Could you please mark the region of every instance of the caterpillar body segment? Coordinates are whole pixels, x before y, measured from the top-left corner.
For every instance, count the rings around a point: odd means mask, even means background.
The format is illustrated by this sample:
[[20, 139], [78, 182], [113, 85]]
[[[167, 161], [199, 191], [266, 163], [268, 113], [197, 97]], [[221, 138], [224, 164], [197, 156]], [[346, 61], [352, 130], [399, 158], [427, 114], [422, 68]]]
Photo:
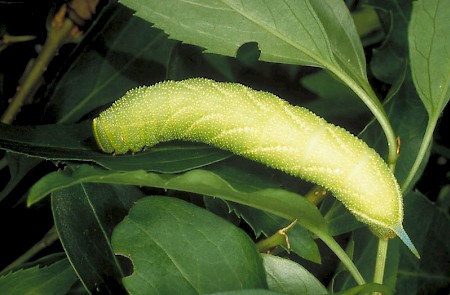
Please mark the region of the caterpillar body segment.
[[131, 90], [93, 121], [94, 136], [103, 152], [120, 154], [130, 151], [136, 152], [142, 149], [164, 141], [179, 140], [202, 142], [220, 148], [259, 162], [327, 188], [361, 221], [369, 225], [376, 235], [383, 238], [391, 238], [398, 234], [413, 252], [417, 253], [402, 227], [403, 215], [403, 202], [399, 186], [393, 174], [379, 154], [361, 140], [342, 128], [330, 124], [307, 109], [292, 105], [269, 92], [257, 91], [237, 83], [223, 83], [201, 78], [195, 78], [182, 81], [165, 81], [149, 87], [141, 87]]

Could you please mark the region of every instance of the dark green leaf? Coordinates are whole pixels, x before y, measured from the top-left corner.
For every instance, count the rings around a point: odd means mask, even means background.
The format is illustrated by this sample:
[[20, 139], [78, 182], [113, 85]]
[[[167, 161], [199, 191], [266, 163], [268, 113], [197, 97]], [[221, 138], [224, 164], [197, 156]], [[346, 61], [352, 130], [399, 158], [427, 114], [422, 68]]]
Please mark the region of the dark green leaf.
[[[287, 181], [273, 176], [273, 170], [262, 167], [249, 161], [244, 161], [236, 158], [225, 161], [217, 165], [208, 167], [209, 170], [219, 175], [225, 180], [230, 183], [237, 189], [246, 192], [250, 192], [270, 188], [278, 188], [282, 187], [287, 190], [297, 191], [298, 187], [289, 187], [290, 177]], [[270, 236], [291, 222], [285, 219], [252, 207], [245, 206], [231, 202], [227, 202], [229, 210], [233, 210], [236, 214], [245, 220], [252, 228], [257, 238], [262, 233], [266, 236]], [[309, 232], [299, 225], [294, 226], [288, 233], [291, 248], [290, 250], [302, 257], [320, 264], [320, 254], [315, 241]], [[299, 180], [295, 178], [292, 180], [298, 184]]]
[[113, 156], [111, 155], [101, 155], [97, 153], [96, 162], [109, 169], [124, 171], [130, 171], [140, 169], [164, 173], [177, 173], [209, 165], [213, 163], [219, 162], [232, 156], [230, 152], [218, 149], [201, 143], [181, 142], [169, 142], [160, 144], [154, 147], [149, 148], [145, 151], [134, 154], [120, 155]]
[[344, 234], [364, 226], [361, 222], [358, 222], [348, 209], [344, 207], [342, 203], [334, 198], [328, 197], [321, 203], [321, 211], [325, 218], [328, 222], [330, 231], [333, 236]]
[[219, 173], [199, 169], [178, 175], [170, 175], [150, 173], [143, 171], [121, 172], [109, 171], [84, 165], [79, 167], [71, 174], [57, 172], [50, 174], [44, 178], [51, 179], [50, 181], [45, 180], [43, 185], [37, 185], [31, 190], [28, 201], [29, 206], [38, 201], [54, 190], [84, 182], [91, 182], [125, 184], [147, 186], [184, 191], [216, 197], [261, 209], [289, 220], [297, 219], [299, 224], [321, 237], [329, 237], [327, 224], [315, 206], [297, 194], [281, 189], [261, 189], [241, 190], [239, 185], [235, 186], [234, 182], [223, 178]]
[[394, 294], [394, 290], [384, 285], [382, 285], [374, 283], [367, 283], [369, 284], [360, 285], [341, 292], [335, 293], [332, 294], [339, 295], [351, 295], [370, 294], [379, 294], [390, 295]]
[[62, 244], [69, 259], [86, 289], [92, 292], [107, 292], [114, 293], [114, 289], [121, 290], [120, 280], [123, 275], [121, 267], [110, 246], [110, 239], [113, 228], [124, 217], [134, 201], [143, 195], [135, 187], [124, 187], [95, 184], [80, 184], [52, 192], [52, 206], [55, 223]]
[[93, 136], [90, 122], [84, 122], [80, 124], [68, 125], [15, 126], [0, 124], [0, 148], [22, 154], [46, 159], [59, 160], [78, 160], [95, 162], [107, 168], [123, 171], [141, 169], [166, 173], [176, 173], [199, 167], [220, 161], [232, 155], [228, 152], [202, 144], [179, 142], [164, 143], [140, 153], [115, 156], [100, 152], [93, 141]]
[[437, 199], [436, 204], [438, 206], [445, 212], [450, 212], [450, 184], [446, 184], [448, 185], [444, 185], [440, 191]]
[[129, 214], [115, 229], [112, 240], [112, 245], [116, 253], [127, 257], [131, 260], [134, 269], [132, 275], [123, 279], [125, 286], [130, 293], [134, 294], [141, 293], [144, 289], [146, 294], [207, 294], [213, 292], [251, 288], [263, 288], [267, 287], [261, 258], [254, 244], [243, 231], [209, 212], [186, 202], [172, 198], [160, 197], [147, 197], [139, 201], [134, 205]]
[[77, 277], [68, 260], [64, 259], [47, 266], [41, 267], [37, 266], [12, 272], [0, 277], [0, 289], [2, 294], [19, 295], [32, 295], [62, 294], [66, 294], [74, 283], [77, 281]]
[[193, 77], [207, 77], [219, 81], [236, 81], [235, 74], [233, 71], [232, 64], [236, 64], [236, 60], [225, 56], [213, 54], [206, 54], [198, 47], [179, 43], [173, 50], [167, 66], [167, 79], [174, 80], [180, 80]]
[[10, 177], [9, 181], [3, 188], [0, 192], [0, 201], [4, 199], [31, 170], [43, 160], [36, 158], [32, 157], [28, 157], [11, 152], [7, 152], [5, 156], [9, 167]]
[[[290, 222], [285, 219], [269, 213], [256, 209], [250, 207], [231, 203], [230, 207], [251, 226], [256, 236], [259, 236], [261, 232], [267, 237], [272, 235], [283, 228], [287, 226]], [[286, 232], [287, 237], [291, 246], [289, 250], [304, 258], [317, 263], [322, 262], [317, 244], [309, 232], [299, 225], [296, 225]]]
[[407, 250], [402, 252], [398, 271], [397, 288], [398, 294], [422, 293], [433, 294], [443, 294], [448, 293], [450, 284], [449, 270], [450, 268], [450, 219], [448, 213], [443, 211], [432, 203], [422, 194], [416, 192], [410, 194], [405, 203], [406, 212], [411, 212], [406, 217], [405, 224], [412, 239], [420, 253], [421, 259], [417, 261]]
[[[397, 238], [389, 242], [388, 254], [384, 281], [387, 286], [396, 290], [398, 294], [425, 293], [438, 294], [447, 293], [450, 282], [448, 275], [450, 256], [450, 220], [448, 215], [430, 202], [422, 195], [416, 192], [410, 192], [405, 199], [405, 228], [422, 257], [418, 260]], [[365, 277], [373, 277], [373, 266], [375, 262], [376, 249], [378, 241], [376, 237], [366, 230], [356, 232], [355, 239], [355, 263]], [[338, 290], [345, 290], [354, 285], [352, 278], [348, 275], [340, 275], [335, 285]]]
[[359, 37], [349, 12], [344, 3], [340, 1], [287, 1], [281, 2], [265, 1], [252, 1], [238, 2], [229, 0], [212, 2], [205, 0], [194, 2], [186, 2], [175, 0], [161, 2], [154, 0], [122, 0], [121, 2], [135, 10], [137, 15], [163, 29], [173, 38], [205, 48], [208, 52], [231, 56], [235, 56], [240, 46], [249, 42], [257, 42], [261, 52], [260, 59], [265, 61], [339, 68], [355, 79], [361, 81], [366, 81], [365, 59]]
[[102, 31], [91, 41], [89, 45], [72, 65], [62, 78], [52, 96], [47, 111], [51, 116], [56, 116], [55, 120], [61, 123], [69, 123], [76, 122], [90, 112], [119, 98], [131, 88], [145, 84], [150, 85], [165, 78], [166, 71], [165, 66], [175, 41], [169, 40], [161, 31], [151, 27], [145, 22], [131, 15], [131, 11], [121, 6], [116, 6], [115, 10], [108, 15], [108, 20], [103, 24]]
[[85, 122], [81, 124], [71, 125], [51, 125], [29, 126], [19, 126], [0, 124], [0, 148], [6, 150], [26, 155], [47, 159], [71, 159], [76, 160], [85, 158], [95, 150], [90, 123], [91, 122]]
[[[325, 71], [318, 71], [303, 78], [301, 82], [308, 90], [316, 94], [319, 98], [309, 103], [304, 104], [304, 106], [323, 117], [329, 122], [343, 127], [356, 134], [362, 130], [363, 124], [362, 119], [368, 120], [370, 118], [368, 109], [355, 93], [339, 81], [334, 78]], [[356, 126], [358, 122], [360, 126]]]
[[376, 10], [386, 36], [384, 41], [380, 47], [374, 50], [373, 57], [370, 64], [372, 73], [380, 80], [386, 83], [392, 84], [396, 81], [403, 71], [408, 59], [408, 44], [407, 33], [412, 6], [412, 1], [408, 0], [366, 0], [368, 4], [373, 6]]
[[276, 292], [263, 289], [249, 289], [245, 290], [238, 290], [223, 292], [212, 293], [208, 295], [281, 295], [281, 293]]
[[240, 220], [238, 216], [232, 212], [228, 205], [228, 202], [218, 199], [205, 196], [201, 199], [203, 199], [203, 204], [205, 208], [206, 209], [214, 214], [223, 218], [228, 221], [237, 225], [240, 224]]

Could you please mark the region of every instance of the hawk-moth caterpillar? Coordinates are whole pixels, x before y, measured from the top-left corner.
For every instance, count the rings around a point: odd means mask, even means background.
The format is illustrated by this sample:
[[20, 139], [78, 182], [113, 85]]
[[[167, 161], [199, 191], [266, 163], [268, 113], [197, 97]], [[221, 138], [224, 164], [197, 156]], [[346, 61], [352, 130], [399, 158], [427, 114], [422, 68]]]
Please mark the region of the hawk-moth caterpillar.
[[403, 201], [399, 186], [394, 175], [379, 154], [365, 143], [341, 127], [334, 126], [305, 108], [291, 105], [273, 94], [262, 91], [257, 91], [237, 83], [224, 83], [202, 78], [195, 78], [182, 81], [165, 81], [149, 87], [140, 87], [130, 90], [119, 100], [93, 120], [93, 131], [98, 144], [103, 152], [121, 154], [130, 151], [136, 152], [161, 142], [176, 140], [202, 142], [254, 160], [324, 187], [329, 190], [361, 221], [367, 224], [377, 236], [388, 239], [398, 235], [415, 254], [418, 254], [402, 226], [403, 216]]

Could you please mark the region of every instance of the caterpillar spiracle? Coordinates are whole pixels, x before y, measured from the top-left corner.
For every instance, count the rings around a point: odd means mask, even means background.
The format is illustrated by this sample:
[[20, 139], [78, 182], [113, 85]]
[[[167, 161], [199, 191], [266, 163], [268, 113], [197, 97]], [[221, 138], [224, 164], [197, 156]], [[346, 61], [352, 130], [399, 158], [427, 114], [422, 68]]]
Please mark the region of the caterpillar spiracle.
[[130, 90], [119, 100], [93, 120], [93, 130], [97, 143], [103, 152], [121, 154], [130, 151], [136, 152], [161, 142], [176, 140], [200, 142], [224, 149], [324, 187], [333, 193], [355, 216], [359, 220], [367, 224], [377, 236], [387, 239], [398, 235], [407, 246], [418, 256], [417, 251], [402, 226], [403, 216], [403, 204], [402, 195], [395, 177], [379, 154], [365, 143], [344, 129], [328, 123], [322, 118], [302, 107], [293, 106], [271, 93], [255, 90], [237, 83], [224, 83], [202, 78], [195, 78], [182, 81], [165, 81], [149, 87], [141, 87]]

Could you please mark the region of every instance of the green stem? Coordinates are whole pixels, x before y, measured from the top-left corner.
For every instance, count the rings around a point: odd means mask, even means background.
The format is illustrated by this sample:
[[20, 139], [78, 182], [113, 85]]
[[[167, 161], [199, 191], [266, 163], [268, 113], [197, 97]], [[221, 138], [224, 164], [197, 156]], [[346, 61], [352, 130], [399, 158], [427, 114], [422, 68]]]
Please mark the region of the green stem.
[[359, 285], [363, 285], [366, 283], [364, 279], [359, 271], [353, 262], [347, 254], [342, 248], [331, 236], [321, 235], [320, 236], [317, 234], [321, 234], [316, 232], [316, 234], [337, 256], [351, 274], [357, 283]]
[[59, 237], [56, 231], [56, 228], [53, 226], [44, 236], [39, 242], [34, 245], [23, 254], [10, 264], [4, 268], [1, 272], [1, 274], [4, 274], [13, 269], [19, 267], [30, 259], [39, 252], [50, 245], [57, 240], [58, 240]]
[[366, 82], [364, 81], [359, 83], [345, 73], [341, 70], [330, 65], [327, 65], [327, 69], [329, 70], [346, 84], [350, 88], [351, 88], [366, 105], [375, 117], [381, 126], [385, 134], [387, 140], [389, 152], [387, 161], [392, 170], [395, 165], [398, 157], [397, 148], [397, 139], [386, 113], [384, 109], [376, 95], [371, 87], [367, 83], [367, 87], [363, 87], [359, 84]]
[[388, 240], [386, 239], [380, 238], [379, 240], [377, 254], [374, 277], [374, 282], [379, 284], [383, 284], [385, 265], [387, 254], [388, 244]]
[[316, 186], [308, 192], [305, 196], [306, 199], [310, 202], [316, 206], [327, 196], [327, 190], [324, 188], [320, 186]]
[[286, 236], [281, 234], [277, 232], [271, 236], [256, 243], [259, 252], [264, 253], [265, 253], [281, 245], [286, 245]]
[[8, 166], [8, 162], [6, 158], [7, 157], [4, 157], [0, 159], [0, 170], [1, 170]]
[[363, 36], [367, 35], [372, 32], [381, 28], [381, 26], [376, 9], [370, 6], [364, 6], [360, 9], [351, 13], [351, 14], [357, 30], [359, 36]]
[[65, 40], [73, 26], [72, 20], [65, 19], [61, 28], [50, 30], [42, 51], [37, 58], [31, 70], [27, 73], [23, 82], [18, 88], [16, 95], [12, 99], [7, 109], [0, 120], [2, 123], [9, 124], [12, 122], [27, 98], [35, 88], [38, 82], [42, 77], [42, 75], [45, 71], [49, 63], [53, 58], [62, 44], [64, 44]]
[[292, 222], [287, 226], [277, 231], [276, 233], [269, 237], [260, 241], [256, 244], [259, 252], [263, 252], [262, 253], [270, 251], [275, 248], [281, 245], [282, 245], [286, 246], [289, 250], [290, 246], [290, 245], [287, 233], [290, 229], [294, 227], [297, 222], [297, 219]]
[[433, 137], [434, 130], [437, 123], [437, 119], [429, 119], [426, 130], [419, 150], [414, 163], [412, 167], [409, 171], [409, 173], [407, 177], [403, 183], [401, 187], [402, 192], [406, 192], [409, 190], [413, 180], [417, 173], [431, 145]]
[[[388, 244], [389, 239], [384, 239], [380, 237], [379, 239], [377, 252], [375, 268], [374, 277], [374, 283], [384, 284], [383, 283], [383, 281], [385, 268], [387, 256]], [[395, 162], [390, 164], [389, 166], [392, 171], [394, 174], [396, 164]], [[377, 292], [373, 294], [380, 294]], [[396, 154], [398, 154], [397, 151]]]

